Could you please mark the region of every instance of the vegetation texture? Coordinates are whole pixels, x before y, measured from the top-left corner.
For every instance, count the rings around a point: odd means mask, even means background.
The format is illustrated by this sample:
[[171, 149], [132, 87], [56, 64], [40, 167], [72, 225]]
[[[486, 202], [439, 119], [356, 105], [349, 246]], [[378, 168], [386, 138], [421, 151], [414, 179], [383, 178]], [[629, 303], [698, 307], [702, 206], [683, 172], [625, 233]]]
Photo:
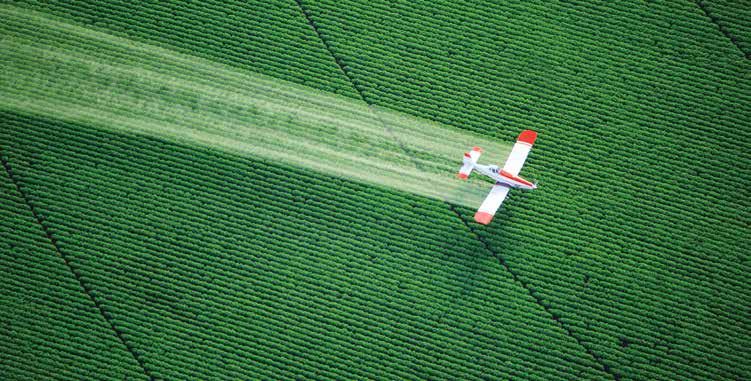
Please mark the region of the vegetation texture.
[[728, 39], [731, 43], [735, 45], [746, 58], [751, 59], [751, 2], [747, 1], [739, 1], [712, 0], [710, 1], [697, 1], [697, 3], [707, 16]]
[[[3, 163], [0, 232], [4, 281], [0, 316], [0, 376], [9, 379], [416, 379], [751, 379], [751, 294], [748, 282], [751, 215], [751, 86], [746, 13], [732, 11], [739, 5], [719, 2], [511, 2], [500, 5], [480, 2], [322, 1], [107, 1], [6, 1], [0, 43], [8, 59], [0, 61], [0, 151]], [[155, 108], [132, 129], [122, 127], [118, 112], [139, 113], [137, 102], [124, 108], [120, 101], [141, 97], [184, 106], [206, 86], [180, 93], [142, 73], [172, 67], [141, 56], [111, 56], [134, 74], [130, 85], [111, 84], [113, 98], [92, 99], [89, 77], [64, 70], [76, 62], [40, 60], [29, 49], [43, 41], [78, 59], [93, 48], [105, 57], [114, 47], [18, 21], [25, 12], [95, 32], [334, 93], [373, 108], [390, 109], [508, 143], [526, 127], [541, 133], [522, 175], [541, 181], [538, 191], [513, 193], [488, 228], [471, 223], [474, 210], [389, 189], [342, 179], [215, 147], [197, 146], [143, 133], [148, 126], [191, 121]], [[65, 104], [94, 104], [102, 111], [98, 118], [65, 118]], [[28, 83], [35, 83], [48, 108], [32, 106]], [[392, 142], [393, 150], [410, 150], [403, 142]], [[179, 74], [190, 77], [188, 65]]]
[[74, 270], [69, 258], [63, 258], [38, 221], [44, 215], [35, 215], [30, 206], [35, 204], [21, 192], [27, 192], [12, 172], [8, 172], [8, 158], [2, 152], [0, 159], [3, 165], [0, 181], [0, 297], [0, 376], [3, 380], [25, 379], [93, 379], [106, 378], [126, 380], [142, 380], [147, 378], [120, 338], [119, 334], [101, 314], [109, 314], [109, 306], [104, 307], [87, 296], [88, 275]]

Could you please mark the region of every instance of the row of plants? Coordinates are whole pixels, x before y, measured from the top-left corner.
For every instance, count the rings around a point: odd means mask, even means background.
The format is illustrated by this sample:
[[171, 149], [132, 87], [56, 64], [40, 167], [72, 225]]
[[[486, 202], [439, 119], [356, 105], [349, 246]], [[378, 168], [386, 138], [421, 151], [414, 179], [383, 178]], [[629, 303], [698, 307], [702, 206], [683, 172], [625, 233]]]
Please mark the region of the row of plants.
[[[0, 339], [4, 343], [0, 348], [0, 375], [7, 379], [77, 379], [83, 377], [138, 380], [147, 378], [131, 355], [121, 343], [74, 277], [70, 270], [56, 252], [11, 179], [4, 169], [0, 178], [0, 275], [4, 279], [0, 288], [3, 307], [0, 311]], [[5, 142], [0, 147], [0, 153], [4, 156], [6, 147]]]
[[628, 379], [665, 378], [747, 377], [751, 369], [740, 353], [747, 335], [738, 334], [745, 320], [735, 308], [749, 295], [743, 284], [743, 259], [749, 236], [741, 234], [748, 220], [742, 213], [750, 201], [739, 189], [749, 184], [744, 169], [749, 158], [746, 144], [750, 119], [748, 83], [742, 83], [744, 63], [729, 52], [721, 34], [708, 24], [694, 4], [670, 5], [565, 3], [554, 6], [525, 2], [498, 4], [418, 3], [303, 1], [321, 32], [370, 102], [503, 139], [512, 139], [522, 129], [530, 128], [542, 133], [521, 175], [541, 180], [539, 191], [511, 196], [489, 229], [476, 229], [532, 293], [590, 350], [617, 375]]
[[[165, 378], [189, 376], [186, 370], [202, 358], [221, 358], [241, 375], [306, 374], [317, 371], [325, 377], [361, 376], [384, 378], [500, 375], [524, 373], [562, 377], [573, 372], [595, 376], [597, 370], [560, 331], [499, 268], [494, 259], [482, 251], [440, 203], [370, 187], [273, 166], [266, 163], [162, 143], [152, 139], [112, 134], [89, 128], [6, 113], [7, 129], [22, 182], [29, 188], [64, 251], [70, 252], [78, 269], [89, 277], [118, 324], [124, 321], [136, 348], [149, 360], [173, 364], [158, 370]], [[493, 319], [480, 336], [466, 333], [478, 319]], [[221, 375], [220, 363], [210, 363], [203, 375]], [[188, 347], [192, 342], [205, 344], [191, 351], [158, 349]], [[27, 166], [25, 158], [37, 156], [39, 163]], [[498, 369], [499, 355], [511, 362]]]

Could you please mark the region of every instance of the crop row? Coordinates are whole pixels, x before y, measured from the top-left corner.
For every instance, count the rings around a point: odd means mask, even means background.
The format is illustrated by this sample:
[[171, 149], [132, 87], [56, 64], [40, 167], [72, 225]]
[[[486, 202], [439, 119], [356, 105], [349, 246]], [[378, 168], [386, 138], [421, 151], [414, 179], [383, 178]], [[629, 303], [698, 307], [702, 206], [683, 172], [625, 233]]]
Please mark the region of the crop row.
[[727, 45], [732, 44], [737, 45], [740, 54], [745, 54], [747, 58], [751, 52], [751, 10], [749, 7], [739, 6], [736, 2], [721, 0], [703, 1], [702, 4], [709, 17], [715, 17], [718, 28], [723, 33], [727, 32], [731, 37]]
[[[732, 189], [746, 189], [749, 178], [735, 175], [749, 157], [745, 145], [749, 118], [747, 89], [738, 79], [738, 63], [714, 59], [716, 53], [703, 50], [722, 37], [696, 17], [702, 14], [689, 3], [679, 9], [651, 9], [638, 4], [567, 4], [552, 9], [533, 3], [470, 7], [442, 2], [405, 6], [390, 3], [304, 2], [321, 32], [371, 102], [510, 140], [523, 127], [543, 132], [524, 173], [542, 179], [540, 192], [512, 195], [491, 228], [480, 233], [565, 325], [615, 371], [631, 378], [680, 378], [741, 377], [750, 371], [742, 356], [745, 336], [736, 334], [746, 321], [737, 308], [746, 298], [742, 260], [749, 238], [737, 234], [749, 221], [738, 213], [750, 205], [747, 197]], [[151, 251], [167, 253], [149, 262], [152, 268], [192, 252], [236, 258], [252, 251], [271, 258], [277, 249], [287, 253], [286, 270], [256, 287], [269, 290], [321, 286], [297, 280], [292, 253], [303, 256], [315, 277], [350, 270], [360, 279], [416, 278], [413, 288], [429, 291], [415, 299], [393, 299], [414, 306], [439, 306], [462, 276], [469, 271], [468, 282], [487, 275], [484, 267], [460, 266], [478, 246], [452, 232], [458, 227], [443, 205], [403, 197], [395, 193], [356, 188], [332, 179], [310, 180], [290, 188], [287, 177], [264, 165], [245, 164], [273, 179], [239, 178], [230, 170], [221, 174], [234, 182], [214, 183], [214, 157], [199, 169], [154, 168], [147, 162], [137, 183], [108, 184], [113, 179], [132, 179], [128, 166], [73, 181], [59, 174], [72, 162], [60, 154], [44, 162], [59, 178], [40, 173], [23, 179], [36, 185], [40, 204], [54, 216], [74, 216], [80, 223], [58, 221], [51, 227], [71, 249], [85, 247], [86, 259], [111, 235], [110, 253], [123, 246], [136, 253], [139, 234], [158, 232], [169, 243], [152, 246]], [[93, 1], [42, 6], [60, 12], [73, 12], [80, 21], [94, 17], [120, 33], [189, 50], [200, 56], [336, 91], [343, 87], [331, 60], [319, 49], [309, 69], [306, 54], [281, 53], [304, 50], [317, 42], [293, 1], [279, 7], [282, 16], [239, 18], [244, 8], [229, 3], [224, 13], [212, 2], [203, 7], [95, 7]], [[393, 293], [390, 283], [374, 288], [358, 288], [348, 303], [323, 298], [328, 303], [374, 311], [378, 295]], [[248, 46], [254, 58], [251, 65], [237, 43], [245, 29], [233, 27], [239, 21], [273, 31]], [[149, 198], [201, 202], [212, 212], [198, 215], [193, 203], [165, 203], [171, 207], [129, 211], [132, 202], [149, 206]], [[469, 322], [477, 304], [492, 306], [506, 295], [496, 291], [451, 312]], [[374, 265], [364, 262], [353, 268], [333, 259], [319, 264], [318, 253], [345, 258], [378, 258]], [[471, 352], [453, 350], [443, 360], [449, 369], [479, 372], [485, 364], [457, 365], [454, 356]], [[101, 160], [102, 152], [132, 151], [127, 145], [83, 149], [85, 160]], [[22, 144], [44, 153], [47, 130], [42, 128]], [[312, 44], [297, 44], [281, 23], [302, 27]], [[231, 220], [232, 233], [203, 235], [201, 225], [216, 226]], [[176, 172], [185, 180], [180, 187], [150, 188], [154, 182], [173, 178]], [[412, 223], [402, 213], [416, 203], [419, 210], [412, 218], [427, 214], [425, 225]], [[456, 247], [464, 249], [460, 262], [430, 263], [432, 257], [451, 258]], [[70, 195], [53, 197], [41, 184], [77, 190]], [[400, 321], [416, 318], [386, 302], [386, 310]], [[382, 355], [388, 329], [374, 340], [360, 335], [355, 342], [378, 343]], [[338, 279], [337, 289], [316, 288], [317, 295], [346, 290], [346, 279]], [[711, 174], [718, 187], [696, 186], [696, 179]], [[86, 195], [88, 183], [117, 195]], [[268, 360], [285, 362], [274, 369], [290, 369], [279, 348]], [[538, 361], [522, 354], [532, 369], [540, 361], [555, 363], [568, 355]], [[117, 271], [132, 267], [147, 275], [151, 270], [135, 261]], [[149, 190], [147, 198], [131, 196], [133, 187]], [[524, 338], [530, 334], [525, 320], [515, 333]], [[156, 322], [133, 316], [122, 324]], [[91, 197], [101, 198], [97, 208], [86, 207]], [[106, 274], [107, 266], [93, 266], [91, 273]], [[223, 212], [229, 198], [237, 208], [230, 213]], [[250, 180], [259, 188], [232, 186]], [[179, 161], [194, 164], [189, 150]], [[194, 184], [213, 184], [197, 194]], [[304, 310], [304, 292], [294, 308]], [[442, 281], [430, 279], [434, 265]], [[187, 246], [179, 233], [190, 231]], [[368, 366], [383, 367], [383, 361], [370, 361]], [[419, 327], [430, 327], [428, 318], [422, 318]], [[326, 367], [329, 377], [342, 370]], [[420, 270], [411, 278], [403, 269]], [[72, 146], [87, 145], [82, 136]], [[363, 319], [355, 313], [343, 321]], [[329, 351], [325, 363], [338, 358]], [[394, 320], [377, 321], [389, 328]], [[221, 269], [237, 263], [231, 258]]]
[[[520, 374], [531, 368], [530, 375], [586, 373], [595, 371], [588, 359], [580, 357], [575, 343], [567, 339], [491, 259], [477, 256], [478, 247], [441, 204], [318, 176], [288, 176], [296, 171], [271, 167], [266, 164], [166, 145], [158, 149], [151, 140], [124, 137], [9, 115], [9, 139], [32, 155], [40, 154], [45, 164], [19, 169], [19, 179], [28, 186], [55, 235], [112, 310], [118, 325], [153, 327], [161, 332], [155, 347], [188, 345], [192, 337], [209, 343], [205, 355], [183, 352], [147, 356], [168, 365], [172, 376], [187, 377], [183, 370], [203, 357], [222, 356], [242, 374], [262, 374], [262, 366], [243, 363], [241, 356], [249, 356], [271, 367], [268, 374], [302, 374], [316, 368], [329, 378], [354, 375], [403, 378], [416, 374], [441, 378], [449, 374], [481, 377], [501, 356], [518, 359], [500, 372]], [[466, 334], [478, 317], [494, 321], [483, 335]], [[129, 330], [137, 342], [147, 342], [154, 332], [144, 329]], [[442, 321], [436, 321], [438, 311], [449, 311]], [[450, 308], [454, 302], [471, 308]], [[282, 359], [298, 356], [291, 364]], [[110, 153], [104, 162], [102, 152]]]
[[[259, 71], [292, 81], [343, 94], [352, 93], [352, 88], [339, 73], [333, 61], [315, 39], [315, 35], [293, 3], [283, 2], [266, 2], [254, 4], [245, 2], [202, 2], [200, 7], [191, 6], [179, 1], [145, 5], [131, 2], [68, 1], [20, 1], [19, 5], [81, 23], [141, 41], [156, 42], [187, 53], [255, 72]], [[264, 12], [252, 12], [262, 6]], [[242, 10], [233, 12], [232, 8]]]
[[[320, 30], [370, 102], [505, 139], [512, 138], [520, 129], [531, 128], [542, 132], [522, 176], [540, 179], [540, 190], [527, 195], [512, 195], [490, 228], [477, 230], [577, 337], [617, 373], [628, 378], [674, 378], [741, 377], [751, 371], [741, 349], [747, 336], [737, 334], [745, 322], [736, 307], [748, 298], [741, 263], [749, 237], [739, 235], [749, 221], [739, 213], [750, 205], [748, 198], [736, 190], [750, 185], [746, 170], [748, 130], [740, 127], [749, 124], [748, 85], [740, 82], [742, 63], [720, 57], [726, 50], [706, 51], [724, 37], [703, 22], [693, 3], [671, 9], [647, 9], [637, 4], [563, 4], [559, 7], [533, 3], [461, 6], [446, 2], [409, 4], [303, 1]], [[702, 186], [700, 178], [711, 175], [714, 186]]]
[[[49, 101], [60, 98], [66, 105], [54, 106], [59, 109], [69, 109], [76, 99], [78, 105], [89, 106], [93, 97], [98, 104], [112, 104], [106, 111], [131, 114], [138, 110], [138, 116], [166, 123], [185, 125], [187, 129], [213, 130], [215, 135], [236, 133], [244, 124], [257, 126], [247, 130], [257, 133], [253, 146], [264, 146], [259, 140], [261, 131], [276, 140], [284, 133], [293, 135], [288, 142], [270, 141], [265, 146], [287, 144], [301, 139], [314, 148], [320, 148], [315, 143], [320, 141], [327, 149], [343, 151], [348, 155], [372, 156], [378, 153], [389, 153], [399, 149], [373, 117], [373, 113], [366, 107], [355, 107], [337, 98], [333, 105], [309, 92], [302, 98], [296, 98], [297, 92], [290, 88], [279, 91], [266, 87], [256, 78], [239, 76], [229, 72], [218, 75], [189, 75], [187, 69], [160, 55], [143, 56], [145, 61], [114, 48], [95, 47], [93, 52], [78, 51], [83, 46], [90, 48], [97, 45], [98, 39], [69, 35], [64, 39], [50, 38], [50, 28], [41, 28], [28, 20], [11, 18], [5, 27], [15, 32], [13, 46], [7, 46], [8, 58], [17, 66], [12, 73], [27, 95], [34, 87], [35, 95]], [[435, 153], [427, 152], [419, 158], [424, 167], [446, 166], [446, 162], [434, 162], [436, 157], [446, 156], [445, 151]], [[234, 124], [221, 129], [211, 126], [196, 127], [198, 116], [212, 122], [221, 120]], [[440, 139], [425, 132], [418, 131], [424, 145], [435, 146]], [[405, 135], [417, 130], [407, 122], [399, 122], [399, 135]], [[269, 105], [278, 108], [291, 119], [278, 117], [267, 109]], [[89, 97], [79, 99], [76, 95], [84, 86]], [[160, 66], [159, 74], [143, 70], [142, 65], [151, 68]], [[179, 69], [176, 74], [161, 74], [173, 66]], [[402, 154], [402, 166], [413, 166]], [[373, 165], [382, 165], [385, 156], [374, 161]], [[309, 113], [320, 118], [313, 121], [306, 118]], [[43, 70], [52, 66], [56, 68], [54, 74]], [[379, 135], [372, 134], [373, 129], [383, 130]], [[299, 156], [305, 153], [297, 149], [293, 154]], [[48, 86], [53, 77], [56, 85]], [[252, 97], [241, 92], [251, 91]], [[319, 105], [311, 105], [311, 101], [317, 101]]]
[[3, 169], [0, 179], [0, 272], [3, 280], [0, 290], [3, 297], [3, 307], [0, 311], [0, 339], [3, 343], [0, 349], [0, 374], [9, 379], [14, 378], [40, 379], [45, 378], [69, 379], [94, 378], [145, 379], [145, 375], [131, 355], [115, 336], [111, 329], [85, 294], [64, 262], [56, 253], [11, 180]]

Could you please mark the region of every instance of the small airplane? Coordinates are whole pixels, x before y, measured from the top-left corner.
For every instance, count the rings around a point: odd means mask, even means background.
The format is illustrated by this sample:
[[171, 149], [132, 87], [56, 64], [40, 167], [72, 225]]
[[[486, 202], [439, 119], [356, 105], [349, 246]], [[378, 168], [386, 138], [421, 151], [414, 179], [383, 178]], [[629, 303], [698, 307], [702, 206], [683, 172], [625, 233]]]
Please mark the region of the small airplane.
[[532, 190], [537, 188], [537, 184], [528, 181], [518, 176], [521, 169], [537, 137], [537, 132], [530, 130], [521, 132], [506, 161], [503, 168], [493, 165], [483, 165], [477, 163], [482, 151], [479, 147], [475, 147], [469, 152], [464, 154], [463, 165], [459, 170], [458, 177], [466, 181], [473, 170], [491, 178], [496, 182], [474, 216], [476, 222], [485, 225], [489, 224], [511, 188], [516, 188]]

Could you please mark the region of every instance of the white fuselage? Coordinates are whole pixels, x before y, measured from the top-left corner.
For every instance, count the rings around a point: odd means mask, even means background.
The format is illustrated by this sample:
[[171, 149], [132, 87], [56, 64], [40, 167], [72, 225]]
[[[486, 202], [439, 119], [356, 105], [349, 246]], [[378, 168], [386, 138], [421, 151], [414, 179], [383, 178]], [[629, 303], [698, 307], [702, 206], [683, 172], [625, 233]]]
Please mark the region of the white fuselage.
[[496, 165], [489, 165], [475, 164], [473, 169], [482, 174], [489, 177], [497, 182], [507, 185], [513, 188], [527, 189], [531, 190], [536, 189], [536, 185], [528, 181], [504, 171]]

